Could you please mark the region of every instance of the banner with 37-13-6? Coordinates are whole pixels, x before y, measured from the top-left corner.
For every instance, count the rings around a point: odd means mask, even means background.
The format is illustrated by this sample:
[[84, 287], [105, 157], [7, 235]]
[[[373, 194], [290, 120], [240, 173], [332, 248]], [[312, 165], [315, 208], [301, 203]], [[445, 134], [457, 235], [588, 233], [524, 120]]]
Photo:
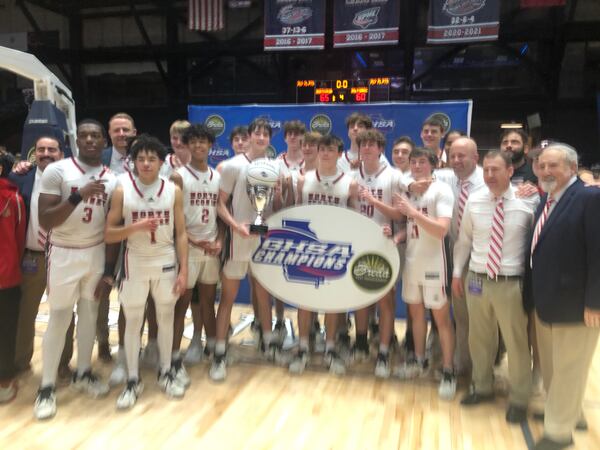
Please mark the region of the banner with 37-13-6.
[[399, 35], [399, 0], [334, 0], [334, 47], [347, 47], [373, 45], [397, 44]]
[[264, 47], [265, 51], [282, 50], [319, 50], [324, 49], [325, 39], [325, 1], [321, 0], [265, 0], [265, 26]]
[[499, 14], [500, 0], [430, 0], [429, 19], [427, 43], [440, 44], [459, 42], [471, 42], [497, 40], [499, 28]]

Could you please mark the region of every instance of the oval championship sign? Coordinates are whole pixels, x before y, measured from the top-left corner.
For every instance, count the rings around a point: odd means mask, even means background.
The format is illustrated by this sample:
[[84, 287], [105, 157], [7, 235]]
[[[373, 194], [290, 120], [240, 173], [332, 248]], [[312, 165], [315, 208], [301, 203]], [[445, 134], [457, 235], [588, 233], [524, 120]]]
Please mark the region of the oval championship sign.
[[400, 267], [398, 252], [391, 239], [383, 235], [382, 228], [372, 220], [350, 209], [323, 205], [304, 205], [281, 210], [267, 219], [269, 230], [252, 256], [251, 265], [252, 274], [272, 295], [283, 301], [311, 311], [340, 312], [360, 309], [377, 301], [394, 286]]

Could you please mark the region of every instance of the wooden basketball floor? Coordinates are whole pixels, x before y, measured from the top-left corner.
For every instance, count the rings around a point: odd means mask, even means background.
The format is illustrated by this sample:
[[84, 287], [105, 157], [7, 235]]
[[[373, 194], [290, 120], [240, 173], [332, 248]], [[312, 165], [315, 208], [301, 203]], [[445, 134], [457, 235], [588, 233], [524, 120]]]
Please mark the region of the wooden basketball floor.
[[[20, 389], [17, 399], [9, 405], [0, 406], [0, 449], [164, 449], [439, 449], [525, 449], [542, 434], [542, 424], [531, 419], [524, 425], [508, 425], [504, 418], [507, 403], [502, 373], [506, 371], [506, 360], [498, 372], [497, 383], [499, 395], [495, 403], [469, 409], [462, 408], [458, 402], [468, 385], [462, 380], [455, 400], [447, 403], [438, 399], [436, 381], [430, 378], [406, 383], [396, 379], [376, 380], [372, 374], [374, 362], [351, 368], [343, 378], [330, 375], [320, 364], [320, 358], [313, 358], [310, 369], [300, 376], [291, 376], [286, 369], [263, 362], [250, 345], [241, 345], [250, 338], [249, 329], [240, 318], [249, 311], [245, 306], [235, 307], [231, 320], [238, 333], [232, 338], [235, 361], [229, 368], [225, 383], [215, 384], [208, 379], [208, 361], [188, 369], [193, 384], [180, 401], [168, 400], [156, 385], [156, 374], [150, 370], [141, 371], [145, 389], [136, 406], [128, 412], [116, 412], [115, 402], [121, 388], [113, 388], [107, 398], [96, 400], [74, 393], [66, 386], [57, 392], [58, 412], [53, 420], [38, 423], [33, 417], [32, 408], [41, 373], [41, 338], [45, 329], [43, 318], [48, 309], [42, 304], [38, 323], [33, 370], [20, 378]], [[600, 449], [600, 350], [596, 350], [583, 408], [589, 424], [589, 431], [575, 433], [575, 449]], [[107, 379], [112, 367], [94, 359], [94, 368]], [[115, 320], [118, 305], [113, 301], [111, 305], [111, 319]], [[116, 327], [111, 328], [111, 344], [117, 344]], [[404, 322], [397, 321], [398, 336], [403, 334]], [[295, 322], [295, 312], [289, 310], [286, 315]], [[182, 348], [186, 348], [190, 340], [184, 338]]]

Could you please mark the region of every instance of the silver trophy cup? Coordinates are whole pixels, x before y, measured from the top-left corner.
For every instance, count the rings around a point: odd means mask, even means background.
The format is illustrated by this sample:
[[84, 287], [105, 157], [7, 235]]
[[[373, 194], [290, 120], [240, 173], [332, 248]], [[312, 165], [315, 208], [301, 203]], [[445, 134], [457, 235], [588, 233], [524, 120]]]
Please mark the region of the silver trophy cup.
[[270, 186], [259, 184], [250, 185], [249, 183], [247, 190], [250, 201], [257, 213], [256, 221], [250, 225], [249, 229], [250, 233], [254, 233], [262, 235], [268, 233], [268, 227], [266, 224], [264, 217], [264, 212], [266, 208], [272, 201], [274, 188]]

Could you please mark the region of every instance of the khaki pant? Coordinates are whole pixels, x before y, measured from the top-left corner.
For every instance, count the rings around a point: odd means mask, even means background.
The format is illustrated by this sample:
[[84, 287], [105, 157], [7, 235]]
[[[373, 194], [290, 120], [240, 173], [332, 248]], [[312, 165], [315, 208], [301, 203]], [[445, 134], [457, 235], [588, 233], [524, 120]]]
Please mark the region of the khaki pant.
[[[15, 354], [15, 364], [18, 370], [25, 370], [29, 365], [33, 356], [35, 332], [35, 323], [41, 299], [46, 288], [46, 263], [44, 253], [26, 250], [23, 260], [25, 262], [29, 261], [28, 268], [23, 271], [23, 276], [21, 286], [22, 295], [21, 300], [17, 328], [17, 332]], [[72, 357], [73, 351], [73, 327], [71, 326], [68, 331], [63, 352], [61, 358], [61, 365], [68, 364]]]
[[[452, 294], [452, 300], [453, 316], [455, 324], [455, 343], [454, 366], [458, 374], [470, 375], [472, 365], [468, 342], [469, 334], [469, 315], [467, 306], [466, 297], [459, 297]], [[466, 271], [463, 280], [463, 285], [466, 278]]]
[[544, 431], [547, 436], [558, 441], [566, 441], [572, 437], [572, 432], [581, 415], [583, 399], [590, 367], [598, 339], [600, 329], [587, 327], [583, 323], [549, 324], [541, 321], [536, 313], [536, 329], [544, 387], [547, 393], [545, 408]]
[[[479, 275], [469, 272], [465, 284], [465, 289], [469, 318], [469, 345], [473, 366], [472, 375], [475, 391], [483, 394], [493, 392], [493, 370], [498, 344], [498, 324], [505, 340], [508, 356], [508, 367], [510, 387], [509, 403], [517, 406], [526, 407], [531, 393], [531, 356], [528, 343], [527, 315], [523, 307], [520, 277], [499, 277], [497, 281], [487, 279], [486, 275]], [[471, 281], [477, 278], [481, 280], [481, 294], [470, 292], [469, 288]]]

